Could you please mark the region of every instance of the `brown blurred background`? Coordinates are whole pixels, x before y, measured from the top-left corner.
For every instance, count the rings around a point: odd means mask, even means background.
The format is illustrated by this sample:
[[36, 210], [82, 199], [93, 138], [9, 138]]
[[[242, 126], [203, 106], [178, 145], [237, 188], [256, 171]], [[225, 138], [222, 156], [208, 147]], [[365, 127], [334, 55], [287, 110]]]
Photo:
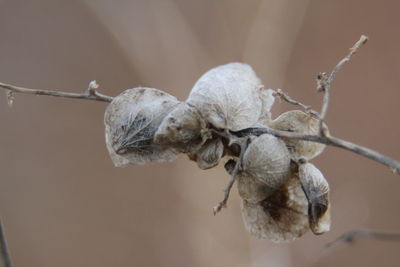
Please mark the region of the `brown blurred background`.
[[[319, 237], [308, 234], [292, 244], [275, 244], [267, 240], [257, 240], [244, 231], [236, 188], [229, 202], [229, 207], [217, 216], [212, 216], [212, 208], [222, 197], [222, 191], [229, 178], [221, 166], [208, 171], [201, 171], [183, 156], [173, 163], [115, 168], [108, 156], [104, 141], [103, 115], [106, 103], [17, 95], [13, 109], [7, 107], [5, 97], [0, 98], [0, 213], [4, 222], [14, 265], [35, 267], [70, 266], [233, 266], [399, 266], [400, 243], [366, 240], [328, 250], [322, 247], [346, 231], [358, 228], [369, 228], [400, 233], [399, 194], [400, 179], [381, 165], [345, 151], [331, 148], [314, 161], [330, 181], [333, 222], [331, 232]], [[381, 151], [400, 160], [399, 98], [400, 43], [400, 3], [396, 1], [246, 0], [154, 0], [140, 1], [75, 0], [71, 1], [51, 0], [32, 1], [16, 0], [0, 0], [0, 81], [26, 87], [73, 91], [78, 92], [85, 89], [90, 81], [96, 79], [100, 85], [100, 91], [109, 95], [116, 95], [125, 89], [141, 85], [163, 89], [183, 100], [196, 80], [207, 70], [218, 65], [234, 61], [242, 61], [251, 64], [267, 87], [282, 88], [292, 96], [319, 109], [322, 97], [314, 91], [316, 74], [321, 71], [329, 71], [344, 55], [361, 34], [368, 34], [370, 41], [337, 76], [332, 91], [332, 100], [327, 120], [333, 134]], [[277, 103], [274, 109], [274, 116], [291, 107]]]

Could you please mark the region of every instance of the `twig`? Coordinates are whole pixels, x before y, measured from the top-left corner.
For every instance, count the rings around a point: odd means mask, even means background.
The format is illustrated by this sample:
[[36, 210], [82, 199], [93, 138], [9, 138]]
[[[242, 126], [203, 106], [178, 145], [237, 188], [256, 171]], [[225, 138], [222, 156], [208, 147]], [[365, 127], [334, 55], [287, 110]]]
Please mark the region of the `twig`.
[[[371, 149], [364, 147], [342, 139], [335, 137], [329, 135], [327, 128], [323, 122], [328, 109], [329, 99], [329, 89], [333, 80], [337, 73], [344, 64], [350, 60], [352, 55], [355, 54], [360, 47], [367, 42], [368, 38], [366, 36], [362, 35], [356, 43], [350, 50], [349, 54], [337, 64], [328, 77], [326, 73], [320, 73], [317, 78], [317, 90], [324, 92], [324, 99], [321, 113], [319, 114], [320, 124], [320, 130], [318, 135], [308, 135], [292, 132], [276, 130], [268, 127], [262, 128], [250, 128], [234, 133], [239, 136], [269, 134], [279, 137], [282, 137], [294, 139], [298, 139], [320, 143], [345, 149], [378, 162], [391, 168], [394, 173], [400, 174], [400, 162]], [[312, 110], [309, 106], [302, 104], [302, 103], [291, 98], [278, 89], [275, 94], [289, 103], [300, 106], [306, 110]]]
[[[235, 137], [233, 135], [231, 139], [230, 137], [230, 141], [234, 139], [234, 140], [238, 140], [240, 143], [240, 153], [239, 160], [237, 161], [231, 174], [231, 178], [227, 186], [224, 191], [224, 199], [220, 202], [214, 208], [213, 206], [213, 211], [214, 215], [221, 211], [222, 208], [226, 208], [227, 206], [227, 202], [229, 198], [230, 192], [237, 178], [237, 176], [242, 167], [244, 154], [248, 146], [250, 140], [249, 137], [244, 137], [239, 139], [239, 140]], [[225, 132], [220, 134], [226, 136], [227, 132], [223, 131]]]
[[53, 90], [37, 89], [32, 89], [20, 87], [3, 83], [0, 83], [0, 88], [6, 89], [9, 92], [28, 94], [40, 95], [44, 95], [57, 97], [70, 98], [90, 100], [106, 102], [111, 102], [114, 97], [104, 95], [95, 91], [98, 87], [96, 81], [92, 81], [89, 85], [85, 92], [81, 93], [75, 93], [60, 91]]
[[288, 94], [284, 93], [281, 89], [278, 89], [274, 91], [274, 96], [293, 105], [299, 106], [304, 109], [307, 113], [318, 119], [320, 118], [320, 117], [319, 113], [311, 108], [311, 106], [307, 105], [304, 104], [291, 98]]
[[6, 240], [4, 228], [2, 222], [0, 218], [0, 249], [2, 265], [6, 267], [10, 267], [12, 266], [11, 259], [8, 248]]
[[388, 233], [370, 230], [355, 230], [343, 234], [339, 237], [333, 241], [325, 245], [325, 248], [330, 248], [341, 245], [344, 243], [351, 243], [355, 241], [356, 239], [365, 238], [366, 238], [391, 241], [400, 241], [400, 233]]
[[328, 109], [329, 103], [330, 93], [329, 93], [331, 85], [337, 73], [342, 67], [346, 62], [350, 61], [351, 57], [357, 52], [360, 47], [368, 41], [368, 36], [362, 35], [358, 41], [354, 45], [350, 50], [349, 54], [340, 61], [334, 68], [328, 78], [326, 73], [320, 73], [317, 78], [317, 91], [324, 92], [323, 102], [320, 114], [320, 134], [322, 135], [327, 134], [327, 128], [323, 126], [323, 120], [325, 119]]
[[373, 160], [387, 166], [395, 173], [400, 174], [400, 162], [392, 159], [391, 158], [371, 149], [364, 147], [342, 139], [332, 136], [308, 135], [294, 132], [282, 131], [267, 127], [263, 128], [250, 128], [234, 133], [239, 136], [254, 135], [258, 136], [264, 134], [270, 134], [279, 137], [289, 138], [294, 139], [298, 139], [320, 143], [341, 148], [355, 153]]

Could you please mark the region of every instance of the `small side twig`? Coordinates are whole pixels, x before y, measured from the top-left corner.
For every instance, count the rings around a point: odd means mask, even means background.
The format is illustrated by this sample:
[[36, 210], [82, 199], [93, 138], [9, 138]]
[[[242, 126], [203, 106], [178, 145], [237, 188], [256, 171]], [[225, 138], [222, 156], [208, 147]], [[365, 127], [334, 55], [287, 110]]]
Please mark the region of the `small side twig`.
[[98, 101], [107, 102], [111, 102], [113, 99], [113, 97], [101, 94], [96, 91], [98, 87], [96, 81], [92, 81], [89, 85], [88, 89], [81, 93], [74, 93], [54, 90], [36, 89], [25, 88], [3, 83], [0, 83], [0, 87], [9, 91], [5, 91], [8, 92], [39, 95], [44, 95], [58, 97], [68, 98], [81, 99]]
[[320, 117], [319, 113], [311, 108], [311, 106], [307, 105], [295, 100], [288, 95], [289, 94], [284, 93], [281, 89], [277, 89], [274, 93], [274, 96], [277, 97], [282, 100], [285, 101], [290, 104], [297, 106], [299, 106], [304, 109], [307, 113], [316, 118], [319, 119]]
[[376, 151], [333, 136], [309, 135], [293, 132], [286, 131], [282, 131], [267, 127], [262, 128], [250, 128], [234, 133], [239, 136], [254, 135], [258, 136], [264, 134], [269, 134], [273, 135], [277, 137], [281, 137], [295, 139], [299, 139], [307, 141], [315, 142], [337, 147], [344, 149], [373, 160], [387, 166], [395, 173], [400, 174], [400, 162], [397, 161]]
[[[234, 139], [239, 141], [240, 143], [240, 155], [238, 160], [237, 161], [231, 174], [231, 178], [228, 183], [225, 189], [224, 190], [224, 197], [222, 201], [218, 203], [219, 204], [214, 207], [213, 206], [213, 211], [214, 215], [221, 211], [222, 208], [226, 208], [227, 206], [227, 202], [229, 198], [230, 192], [237, 178], [237, 176], [242, 167], [244, 154], [248, 146], [250, 140], [249, 137], [245, 137], [238, 139], [234, 136], [229, 140], [233, 140]], [[226, 131], [222, 131], [225, 132], [221, 135], [230, 135]]]
[[0, 218], [0, 251], [2, 266], [9, 267], [11, 267], [12, 266], [11, 259], [9, 252], [5, 234], [4, 227]]
[[370, 230], [355, 230], [343, 234], [333, 241], [325, 245], [327, 249], [341, 245], [345, 243], [351, 243], [358, 239], [363, 238], [367, 238], [380, 240], [395, 241], [400, 241], [400, 233], [392, 233], [382, 232]]
[[328, 77], [326, 73], [320, 73], [317, 78], [317, 91], [323, 92], [324, 96], [323, 98], [323, 102], [320, 114], [320, 135], [327, 135], [327, 128], [323, 126], [323, 121], [325, 118], [328, 110], [330, 94], [330, 88], [333, 81], [337, 73], [342, 67], [346, 62], [350, 61], [351, 57], [358, 51], [358, 49], [368, 41], [368, 36], [362, 35], [359, 40], [355, 43], [348, 53], [334, 68]]

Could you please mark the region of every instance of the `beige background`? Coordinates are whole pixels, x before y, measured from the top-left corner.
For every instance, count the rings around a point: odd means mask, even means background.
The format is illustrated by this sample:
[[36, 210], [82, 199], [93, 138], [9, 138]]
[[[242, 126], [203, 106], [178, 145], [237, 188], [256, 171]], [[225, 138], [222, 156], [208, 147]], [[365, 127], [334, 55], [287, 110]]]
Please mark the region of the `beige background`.
[[[201, 171], [183, 156], [173, 163], [114, 168], [108, 156], [104, 142], [103, 114], [106, 104], [97, 102], [17, 95], [14, 108], [8, 109], [4, 96], [0, 104], [0, 213], [4, 222], [15, 266], [97, 266], [329, 266], [398, 266], [400, 243], [365, 240], [330, 250], [324, 250], [323, 246], [346, 231], [357, 228], [369, 228], [400, 232], [399, 191], [400, 180], [381, 165], [342, 150], [329, 148], [315, 162], [331, 182], [333, 223], [331, 232], [319, 237], [310, 234], [291, 244], [274, 244], [267, 240], [256, 240], [244, 230], [236, 188], [226, 210], [214, 217], [210, 209], [222, 198], [222, 190], [229, 178], [221, 166], [208, 171]], [[74, 91], [84, 90], [90, 80], [97, 79], [104, 94], [115, 95], [125, 89], [141, 85], [163, 89], [183, 100], [198, 77], [212, 67], [232, 61], [245, 61], [253, 66], [267, 87], [283, 88], [293, 96], [320, 109], [321, 96], [314, 91], [316, 74], [320, 71], [329, 71], [364, 32], [372, 39], [338, 75], [334, 83], [330, 109], [327, 120], [333, 134], [378, 150], [400, 160], [399, 124], [400, 74], [400, 30], [399, 1], [257, 0], [196, 0], [156, 0], [118, 1], [92, 0], [56, 1], [0, 0], [0, 81], [27, 87]], [[273, 111], [275, 116], [290, 106], [278, 103]]]

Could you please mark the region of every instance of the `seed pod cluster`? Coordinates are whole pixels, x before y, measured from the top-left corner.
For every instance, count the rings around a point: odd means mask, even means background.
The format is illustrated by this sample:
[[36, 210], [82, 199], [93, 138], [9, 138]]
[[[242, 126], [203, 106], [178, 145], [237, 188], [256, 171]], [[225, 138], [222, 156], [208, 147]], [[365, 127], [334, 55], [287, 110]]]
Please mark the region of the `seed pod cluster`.
[[154, 162], [171, 161], [180, 153], [184, 153], [202, 169], [208, 169], [217, 166], [223, 157], [229, 157], [224, 167], [237, 181], [238, 192], [241, 198], [243, 219], [247, 230], [257, 237], [269, 239], [276, 242], [286, 242], [295, 240], [311, 229], [313, 233], [320, 234], [329, 230], [330, 223], [328, 194], [329, 187], [321, 172], [313, 165], [307, 161], [319, 155], [325, 149], [323, 145], [299, 140], [280, 138], [266, 134], [256, 136], [239, 134], [250, 128], [261, 128], [270, 127], [278, 130], [295, 132], [312, 135], [318, 133], [319, 121], [308, 114], [297, 110], [284, 113], [273, 121], [270, 111], [274, 101], [273, 90], [264, 88], [260, 80], [249, 65], [241, 63], [230, 63], [212, 69], [204, 74], [195, 84], [186, 101], [180, 102], [174, 97], [157, 89], [141, 87], [127, 90], [115, 98], [108, 107], [105, 113], [106, 143], [111, 158], [116, 166]]

